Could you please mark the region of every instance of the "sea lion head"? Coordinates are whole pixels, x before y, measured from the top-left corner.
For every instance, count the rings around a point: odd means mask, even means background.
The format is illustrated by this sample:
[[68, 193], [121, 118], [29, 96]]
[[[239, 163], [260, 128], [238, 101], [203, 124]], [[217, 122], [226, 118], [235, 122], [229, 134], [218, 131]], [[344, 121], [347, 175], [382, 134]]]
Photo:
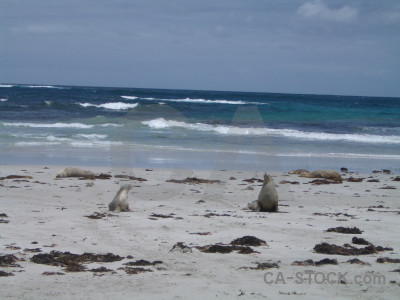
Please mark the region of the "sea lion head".
[[271, 176], [269, 174], [265, 173], [264, 176], [264, 185], [269, 183], [270, 182], [274, 181], [273, 180]]
[[128, 191], [132, 189], [133, 187], [133, 185], [129, 184], [125, 184], [119, 189], [122, 190], [127, 190]]

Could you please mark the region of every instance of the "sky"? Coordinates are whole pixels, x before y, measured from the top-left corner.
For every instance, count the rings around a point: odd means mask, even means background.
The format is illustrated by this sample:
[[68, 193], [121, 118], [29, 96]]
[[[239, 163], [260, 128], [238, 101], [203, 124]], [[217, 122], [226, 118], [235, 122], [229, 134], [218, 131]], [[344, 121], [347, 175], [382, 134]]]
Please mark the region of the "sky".
[[377, 96], [400, 97], [400, 0], [378, 0], [279, 0], [117, 0], [0, 0], [0, 82], [66, 85], [211, 90]]

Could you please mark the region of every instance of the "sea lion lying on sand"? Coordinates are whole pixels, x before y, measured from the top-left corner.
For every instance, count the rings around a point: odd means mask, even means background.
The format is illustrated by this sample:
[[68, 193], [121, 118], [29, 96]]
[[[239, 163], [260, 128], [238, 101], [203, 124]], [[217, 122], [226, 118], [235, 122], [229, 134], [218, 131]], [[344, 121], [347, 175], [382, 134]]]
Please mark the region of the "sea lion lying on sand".
[[118, 212], [123, 211], [130, 211], [128, 201], [127, 203], [129, 189], [130, 190], [133, 186], [129, 184], [124, 184], [119, 190], [114, 198], [109, 204], [108, 206], [110, 211]]
[[96, 175], [92, 172], [90, 171], [84, 171], [77, 168], [72, 167], [68, 167], [61, 170], [60, 170], [56, 176], [56, 178], [76, 177], [91, 177]]
[[264, 176], [264, 182], [261, 190], [258, 196], [258, 200], [252, 202], [248, 204], [248, 208], [255, 211], [268, 212], [276, 212], [278, 209], [278, 196], [273, 179], [271, 176], [265, 173]]
[[303, 172], [299, 174], [299, 177], [314, 178], [322, 178], [332, 180], [338, 182], [342, 182], [343, 180], [340, 174], [337, 172], [333, 170], [316, 170], [312, 172]]

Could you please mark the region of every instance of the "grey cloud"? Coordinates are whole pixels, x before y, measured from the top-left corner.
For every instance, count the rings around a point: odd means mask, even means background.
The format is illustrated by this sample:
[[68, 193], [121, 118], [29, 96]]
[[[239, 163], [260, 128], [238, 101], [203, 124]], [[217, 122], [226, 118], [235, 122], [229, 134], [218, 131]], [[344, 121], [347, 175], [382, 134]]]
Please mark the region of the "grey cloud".
[[298, 8], [297, 13], [301, 16], [305, 18], [314, 18], [331, 21], [340, 22], [352, 22], [356, 20], [358, 16], [358, 10], [355, 8], [347, 5], [339, 8], [331, 8], [326, 5], [322, 0], [316, 0], [310, 1], [305, 3]]

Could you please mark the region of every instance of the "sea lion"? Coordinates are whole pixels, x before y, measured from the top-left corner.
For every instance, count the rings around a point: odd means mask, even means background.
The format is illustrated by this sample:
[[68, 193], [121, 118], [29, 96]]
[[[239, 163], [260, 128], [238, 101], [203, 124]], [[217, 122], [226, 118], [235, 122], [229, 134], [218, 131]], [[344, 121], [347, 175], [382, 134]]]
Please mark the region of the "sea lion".
[[290, 174], [298, 174], [298, 175], [305, 172], [309, 173], [309, 171], [305, 169], [295, 169], [297, 170], [292, 170], [287, 173]]
[[96, 175], [93, 172], [89, 171], [84, 171], [77, 168], [72, 167], [68, 167], [61, 170], [57, 173], [56, 178], [76, 177], [91, 177]]
[[278, 209], [278, 196], [273, 179], [271, 176], [265, 173], [264, 176], [264, 182], [261, 190], [258, 196], [258, 200], [252, 202], [248, 204], [248, 208], [255, 211], [268, 212], [276, 212]]
[[303, 172], [299, 174], [299, 177], [312, 178], [322, 178], [332, 180], [338, 182], [342, 182], [343, 180], [340, 174], [337, 172], [333, 170], [316, 170], [312, 172]]
[[110, 211], [118, 212], [123, 211], [130, 211], [128, 202], [127, 202], [129, 190], [133, 188], [133, 186], [129, 184], [126, 184], [121, 187], [120, 188], [113, 200], [110, 202], [108, 206]]

